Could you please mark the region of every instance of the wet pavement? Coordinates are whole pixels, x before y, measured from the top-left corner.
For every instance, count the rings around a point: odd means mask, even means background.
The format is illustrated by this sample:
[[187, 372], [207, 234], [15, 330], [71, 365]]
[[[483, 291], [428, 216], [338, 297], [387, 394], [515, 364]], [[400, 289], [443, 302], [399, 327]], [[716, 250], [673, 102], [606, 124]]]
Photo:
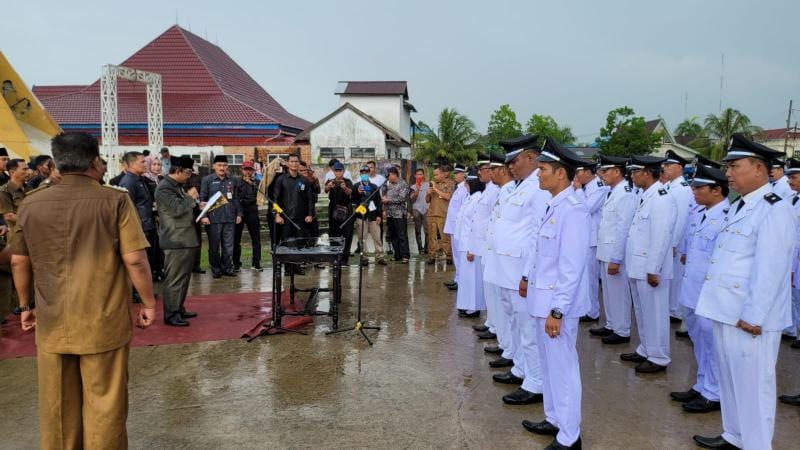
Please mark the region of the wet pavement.
[[[552, 438], [532, 435], [520, 426], [522, 419], [542, 419], [542, 405], [506, 406], [500, 400], [513, 387], [493, 383], [488, 363], [493, 357], [482, 352], [485, 341], [478, 341], [470, 327], [478, 320], [458, 318], [454, 309], [455, 295], [441, 284], [452, 276], [452, 271], [440, 272], [414, 259], [410, 265], [369, 266], [364, 273], [364, 318], [367, 323], [381, 326], [381, 330], [368, 332], [376, 344], [372, 347], [353, 332], [327, 336], [331, 318], [319, 316], [307, 335], [287, 334], [246, 341], [225, 341], [131, 349], [130, 365], [130, 403], [128, 427], [131, 448], [495, 448], [544, 448]], [[617, 354], [634, 348], [634, 344], [610, 347], [587, 335], [588, 324], [582, 324], [579, 346], [583, 384], [583, 445], [591, 449], [692, 449], [692, 434], [717, 435], [720, 431], [720, 414], [689, 415], [668, 398], [669, 391], [687, 389], [693, 380], [694, 364], [689, 341], [673, 339], [673, 361], [666, 374], [636, 375], [632, 365], [620, 362]], [[35, 358], [0, 361], [0, 449], [38, 447], [38, 424]], [[256, 273], [245, 270], [238, 278], [215, 280], [208, 274], [195, 277], [189, 294], [270, 290], [271, 271]], [[778, 404], [774, 445], [776, 449], [796, 448], [800, 423], [800, 408]], [[778, 393], [800, 393], [800, 352], [782, 343], [778, 368]], [[344, 285], [341, 326], [353, 323], [359, 269], [353, 266], [343, 269]], [[330, 270], [313, 269], [298, 281], [299, 286], [330, 283]]]

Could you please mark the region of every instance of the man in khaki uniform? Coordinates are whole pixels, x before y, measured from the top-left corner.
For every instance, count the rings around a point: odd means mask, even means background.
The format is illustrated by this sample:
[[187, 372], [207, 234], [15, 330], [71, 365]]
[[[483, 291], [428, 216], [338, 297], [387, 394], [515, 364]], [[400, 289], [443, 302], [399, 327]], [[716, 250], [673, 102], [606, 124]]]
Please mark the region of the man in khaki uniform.
[[0, 187], [0, 215], [2, 215], [8, 226], [8, 243], [12, 243], [14, 235], [14, 228], [17, 219], [16, 214], [20, 204], [26, 195], [25, 178], [27, 167], [23, 159], [13, 159], [8, 162], [7, 167], [9, 174], [9, 181]]
[[[94, 448], [127, 449], [127, 370], [129, 345], [132, 336], [131, 319], [131, 280], [141, 296], [143, 303], [137, 314], [138, 326], [145, 328], [154, 321], [155, 305], [150, 269], [145, 251], [148, 245], [135, 209], [127, 193], [115, 188], [101, 186], [97, 180], [102, 168], [97, 141], [87, 133], [65, 133], [52, 138], [52, 153], [63, 176], [61, 183], [30, 195], [22, 202], [17, 216], [16, 235], [12, 245], [12, 269], [22, 312], [22, 330], [36, 329], [41, 447], [49, 449]], [[32, 294], [35, 290], [35, 311]], [[42, 239], [48, 236], [58, 239]]]
[[444, 252], [448, 260], [452, 260], [452, 253], [450, 239], [449, 235], [444, 232], [444, 227], [446, 219], [449, 201], [454, 190], [454, 186], [450, 178], [449, 168], [446, 166], [440, 166], [434, 170], [434, 180], [426, 195], [426, 199], [430, 204], [427, 212], [426, 221], [426, 236], [428, 251], [428, 264], [434, 264], [436, 255], [440, 249]]

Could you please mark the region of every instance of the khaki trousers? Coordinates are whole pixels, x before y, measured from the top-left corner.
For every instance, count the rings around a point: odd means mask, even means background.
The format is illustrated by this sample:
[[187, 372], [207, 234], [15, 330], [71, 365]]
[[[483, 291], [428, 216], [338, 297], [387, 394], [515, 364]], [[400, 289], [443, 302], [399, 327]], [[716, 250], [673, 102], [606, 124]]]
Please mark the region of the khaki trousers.
[[[384, 259], [384, 253], [381, 235], [381, 229], [379, 224], [375, 221], [371, 221], [367, 220], [367, 227], [364, 231], [364, 237], [365, 241], [371, 237], [375, 251], [376, 260]], [[354, 236], [358, 239], [364, 254], [366, 257], [367, 251], [366, 242], [361, 242], [361, 227], [363, 226], [364, 220], [358, 218], [355, 222], [356, 228], [355, 233], [358, 233]]]
[[128, 449], [126, 424], [128, 406], [127, 373], [129, 350], [128, 345], [100, 354], [79, 355], [48, 353], [39, 349], [37, 355], [40, 416], [40, 445], [42, 449]]
[[445, 217], [432, 217], [428, 216], [426, 219], [426, 238], [429, 258], [434, 258], [440, 249], [446, 254], [447, 259], [452, 259], [452, 254], [450, 236], [444, 233]]

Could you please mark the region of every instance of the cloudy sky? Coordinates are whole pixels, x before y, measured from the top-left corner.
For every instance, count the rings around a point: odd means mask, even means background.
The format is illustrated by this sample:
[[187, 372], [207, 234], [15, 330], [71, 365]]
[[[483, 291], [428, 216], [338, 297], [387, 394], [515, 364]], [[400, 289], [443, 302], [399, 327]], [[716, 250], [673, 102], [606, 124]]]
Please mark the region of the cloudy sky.
[[459, 1], [298, 0], [290, 1], [199, 1], [141, 0], [130, 2], [41, 0], [25, 2], [5, 13], [0, 30], [0, 47], [28, 84], [87, 84], [97, 79], [101, 64], [121, 62], [175, 23], [217, 43], [288, 110], [313, 122], [337, 107], [333, 93], [337, 80], [408, 80], [411, 100], [420, 112], [414, 118], [434, 125], [440, 109], [451, 106], [473, 119], [480, 131], [484, 131], [490, 115], [500, 104], [509, 103], [523, 124], [533, 113], [548, 114], [572, 128], [581, 141], [590, 141], [599, 131], [609, 110], [626, 104], [648, 119], [663, 116], [671, 128], [688, 116], [702, 116], [719, 111], [719, 105], [737, 108], [766, 129], [784, 126], [790, 97], [800, 110], [800, 1], [794, 0], [678, 0], [653, 2], [645, 0]]

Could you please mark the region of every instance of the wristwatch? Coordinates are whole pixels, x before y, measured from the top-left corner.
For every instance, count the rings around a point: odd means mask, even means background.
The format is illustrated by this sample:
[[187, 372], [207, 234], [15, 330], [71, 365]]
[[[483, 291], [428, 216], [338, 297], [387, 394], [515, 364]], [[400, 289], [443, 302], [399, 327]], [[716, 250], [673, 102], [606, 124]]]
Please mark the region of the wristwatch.
[[523, 276], [521, 277], [522, 281], [526, 282], [528, 281], [528, 277], [527, 276]]
[[32, 303], [27, 305], [21, 306], [19, 307], [19, 311], [24, 312], [29, 311], [33, 311], [31, 310], [35, 309], [35, 304]]
[[553, 308], [550, 313], [550, 316], [555, 319], [560, 320], [563, 316], [563, 314], [561, 310], [557, 308]]

